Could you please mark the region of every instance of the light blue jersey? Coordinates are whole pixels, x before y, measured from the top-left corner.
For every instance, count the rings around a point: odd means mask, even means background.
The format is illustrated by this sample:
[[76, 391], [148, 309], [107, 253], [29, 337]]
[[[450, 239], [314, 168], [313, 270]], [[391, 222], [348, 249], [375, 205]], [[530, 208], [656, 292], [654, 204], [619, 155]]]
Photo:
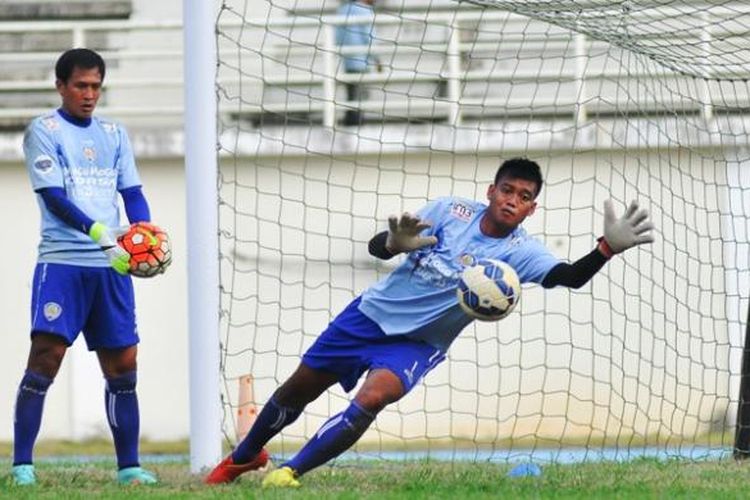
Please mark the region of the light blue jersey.
[[[89, 217], [110, 227], [120, 226], [118, 191], [130, 187], [141, 185], [128, 135], [120, 126], [110, 121], [93, 117], [86, 126], [77, 125], [67, 120], [58, 110], [34, 119], [27, 128], [24, 140], [24, 149], [26, 164], [34, 191], [49, 187], [63, 188], [69, 200]], [[109, 267], [110, 263], [103, 251], [83, 232], [63, 222], [49, 211], [41, 197], [38, 193], [37, 199], [41, 212], [41, 238], [38, 261], [42, 263], [68, 264], [97, 267]]]
[[348, 20], [362, 20], [362, 23], [337, 25], [336, 32], [336, 43], [342, 47], [351, 46], [362, 46], [362, 53], [348, 54], [342, 56], [346, 72], [367, 72], [372, 57], [368, 54], [373, 35], [374, 13], [371, 5], [353, 1], [344, 4], [338, 8], [337, 14], [344, 17]]
[[422, 233], [437, 236], [437, 244], [413, 252], [388, 276], [363, 292], [359, 310], [379, 325], [387, 335], [406, 335], [445, 350], [460, 332], [472, 319], [461, 310], [456, 297], [456, 287], [463, 268], [480, 259], [487, 258], [505, 261], [515, 269], [521, 282], [541, 283], [549, 271], [560, 262], [542, 243], [528, 235], [524, 229], [517, 228], [506, 238], [487, 237], [480, 231], [480, 221], [488, 207], [484, 203], [458, 198], [441, 198], [428, 204], [418, 213], [419, 217], [433, 225]]

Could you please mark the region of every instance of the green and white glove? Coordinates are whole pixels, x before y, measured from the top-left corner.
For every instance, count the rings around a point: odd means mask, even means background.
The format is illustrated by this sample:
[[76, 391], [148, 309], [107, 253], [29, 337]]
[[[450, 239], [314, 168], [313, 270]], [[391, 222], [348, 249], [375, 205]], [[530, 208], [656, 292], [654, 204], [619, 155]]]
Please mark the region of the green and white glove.
[[648, 212], [644, 209], [640, 209], [637, 201], [633, 200], [623, 216], [618, 219], [615, 215], [611, 200], [607, 200], [604, 204], [604, 232], [603, 241], [600, 241], [600, 249], [605, 256], [610, 257], [637, 245], [654, 242], [654, 238], [651, 232], [654, 228], [653, 224], [648, 220]]
[[93, 241], [99, 245], [108, 257], [111, 267], [118, 273], [122, 275], [128, 274], [130, 256], [127, 251], [117, 244], [117, 237], [127, 231], [128, 227], [118, 228], [114, 231], [105, 225], [99, 222], [95, 222], [91, 227], [89, 231], [89, 235]]
[[393, 255], [404, 252], [409, 252], [430, 245], [435, 245], [438, 241], [437, 237], [433, 236], [420, 236], [419, 233], [425, 229], [431, 227], [428, 223], [421, 221], [418, 216], [405, 212], [399, 219], [396, 215], [389, 216], [389, 230], [385, 245], [386, 249]]

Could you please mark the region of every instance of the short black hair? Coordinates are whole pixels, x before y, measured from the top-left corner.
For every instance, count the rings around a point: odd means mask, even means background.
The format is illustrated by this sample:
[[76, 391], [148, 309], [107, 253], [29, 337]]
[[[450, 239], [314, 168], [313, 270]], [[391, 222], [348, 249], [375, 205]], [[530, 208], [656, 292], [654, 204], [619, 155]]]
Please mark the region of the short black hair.
[[75, 68], [87, 69], [98, 68], [103, 82], [105, 74], [105, 63], [102, 57], [97, 53], [92, 50], [84, 48], [76, 48], [65, 51], [58, 59], [55, 68], [55, 74], [57, 79], [66, 83], [71, 76]]
[[543, 179], [540, 167], [536, 162], [523, 157], [519, 157], [506, 160], [501, 164], [496, 173], [494, 181], [494, 185], [498, 185], [503, 178], [507, 177], [521, 179], [533, 182], [538, 186], [534, 195], [535, 199], [541, 191], [543, 183]]

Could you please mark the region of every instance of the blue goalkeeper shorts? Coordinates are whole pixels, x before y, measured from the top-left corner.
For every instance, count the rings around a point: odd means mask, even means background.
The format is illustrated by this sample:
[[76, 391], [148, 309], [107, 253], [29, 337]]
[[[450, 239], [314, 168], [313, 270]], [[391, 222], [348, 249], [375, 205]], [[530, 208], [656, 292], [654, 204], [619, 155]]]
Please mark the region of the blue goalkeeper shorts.
[[310, 368], [332, 373], [338, 376], [339, 383], [346, 392], [351, 392], [364, 372], [375, 369], [387, 369], [399, 377], [406, 393], [416, 386], [427, 373], [445, 359], [445, 353], [432, 345], [400, 335], [387, 336], [378, 325], [359, 310], [359, 296], [347, 306], [330, 324], [303, 356], [302, 362]]
[[139, 340], [136, 327], [134, 294], [131, 276], [118, 275], [111, 267], [89, 267], [63, 264], [38, 263], [34, 271], [31, 311], [31, 334], [44, 333], [60, 336], [70, 346], [82, 331], [89, 350], [125, 348], [137, 344]]

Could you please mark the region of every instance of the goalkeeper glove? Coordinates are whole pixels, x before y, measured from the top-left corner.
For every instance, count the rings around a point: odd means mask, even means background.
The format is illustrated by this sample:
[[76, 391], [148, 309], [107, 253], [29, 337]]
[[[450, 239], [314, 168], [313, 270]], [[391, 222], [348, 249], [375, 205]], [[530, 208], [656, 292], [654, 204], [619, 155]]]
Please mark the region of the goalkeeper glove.
[[117, 229], [113, 231], [105, 225], [99, 222], [95, 222], [91, 227], [89, 231], [89, 235], [93, 241], [99, 245], [108, 257], [111, 267], [118, 273], [125, 276], [129, 270], [130, 254], [117, 244], [117, 237], [127, 231], [127, 227]]
[[633, 200], [624, 215], [618, 219], [615, 215], [611, 200], [606, 200], [604, 206], [604, 236], [600, 240], [599, 249], [605, 256], [609, 258], [634, 246], [646, 243], [652, 243], [654, 239], [650, 231], [655, 227], [648, 219], [648, 212], [644, 209], [640, 209], [637, 201]]
[[387, 251], [394, 255], [404, 252], [409, 252], [427, 246], [436, 244], [438, 241], [435, 236], [419, 236], [419, 233], [423, 230], [430, 227], [430, 224], [421, 221], [418, 216], [405, 212], [399, 219], [396, 215], [389, 216], [389, 230], [385, 245]]

